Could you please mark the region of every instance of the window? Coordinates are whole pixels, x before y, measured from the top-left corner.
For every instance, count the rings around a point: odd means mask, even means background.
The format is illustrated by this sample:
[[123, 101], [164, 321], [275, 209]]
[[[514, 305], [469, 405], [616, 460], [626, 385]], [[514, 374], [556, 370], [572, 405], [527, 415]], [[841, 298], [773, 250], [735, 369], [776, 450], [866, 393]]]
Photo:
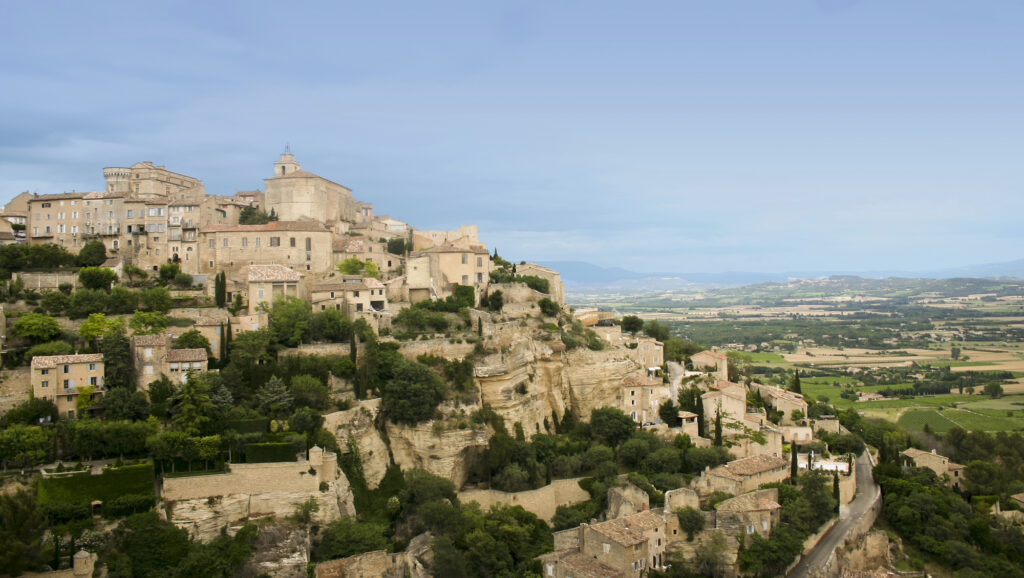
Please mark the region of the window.
[[48, 369], [42, 369], [41, 372], [42, 375], [47, 375], [48, 373]]
[[89, 363], [91, 364], [88, 364], [88, 370], [91, 371], [95, 371], [97, 367], [97, 364], [93, 363]]
[[73, 387], [73, 380], [67, 379], [63, 381], [63, 387], [65, 390], [70, 389]]
[[305, 250], [307, 251], [311, 251], [311, 239], [312, 238], [308, 237], [305, 240]]
[[746, 533], [749, 534], [753, 534], [755, 530], [755, 526], [753, 525], [748, 525], [746, 529]]
[[215, 247], [215, 239], [211, 238], [212, 239], [209, 239], [208, 245], [210, 249], [214, 249]]
[[290, 237], [290, 247], [296, 247], [296, 240], [293, 236], [291, 239]]
[[127, 218], [132, 219], [130, 218], [134, 218], [134, 210], [130, 209], [128, 210], [127, 211]]
[[67, 374], [71, 373], [71, 365], [67, 364], [66, 364], [62, 366], [62, 373]]
[[152, 375], [153, 373], [153, 366], [149, 364], [146, 364], [144, 368], [144, 374], [147, 375]]
[[634, 551], [640, 551], [641, 547], [641, 545], [640, 544], [636, 544], [635, 546], [634, 544]]
[[152, 356], [153, 351], [151, 347], [147, 347], [144, 351], [144, 357], [147, 358], [153, 357]]
[[272, 247], [276, 247], [280, 246], [280, 237], [270, 237], [269, 242], [269, 246]]
[[464, 265], [468, 264], [468, 254], [462, 254], [461, 259], [461, 263]]
[[247, 247], [248, 243], [248, 241], [246, 237], [243, 237], [241, 240], [241, 247], [243, 248]]
[[224, 238], [222, 244], [222, 246], [226, 248], [227, 247], [229, 246], [229, 240], [228, 238]]
[[255, 245], [257, 248], [261, 246], [261, 238], [259, 237], [258, 236], [255, 240]]
[[209, 267], [212, 268], [214, 267], [214, 262], [215, 261], [211, 260], [209, 262]]
[[610, 544], [608, 543], [603, 543], [602, 548], [604, 553], [606, 554], [610, 552]]
[[360, 292], [358, 291], [354, 291], [354, 297], [358, 298], [360, 296]]
[[258, 297], [259, 299], [263, 299], [264, 297], [264, 291], [261, 287], [259, 290], [258, 288]]
[[169, 364], [169, 370], [173, 372], [177, 372], [179, 367], [179, 365], [177, 362], [173, 362]]
[[197, 370], [202, 368], [202, 363], [200, 362], [192, 362], [192, 368]]
[[47, 388], [48, 386], [48, 382], [47, 380], [43, 380], [41, 383], [41, 387], [43, 388]]
[[481, 267], [482, 265], [482, 257], [477, 257], [476, 261], [476, 265], [477, 267]]
[[89, 378], [89, 384], [93, 386], [97, 386], [98, 384], [98, 378], [94, 376]]
[[462, 278], [462, 285], [469, 285], [469, 276], [467, 275], [463, 275]]

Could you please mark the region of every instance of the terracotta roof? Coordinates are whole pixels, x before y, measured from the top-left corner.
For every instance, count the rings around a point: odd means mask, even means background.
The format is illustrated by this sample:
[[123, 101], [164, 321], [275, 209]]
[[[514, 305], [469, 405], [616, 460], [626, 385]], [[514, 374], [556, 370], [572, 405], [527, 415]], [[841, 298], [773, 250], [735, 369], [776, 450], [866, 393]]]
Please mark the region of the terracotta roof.
[[88, 193], [84, 193], [73, 192], [71, 193], [63, 193], [47, 194], [35, 196], [35, 195], [28, 199], [29, 202], [57, 200], [76, 199], [83, 199]]
[[272, 221], [265, 224], [259, 225], [208, 225], [201, 228], [201, 233], [222, 232], [256, 232], [291, 231], [314, 232], [330, 232], [323, 224], [316, 221]]
[[296, 282], [300, 281], [302, 277], [300, 274], [285, 266], [277, 264], [269, 265], [250, 265], [248, 268], [248, 278], [249, 282], [272, 282], [277, 281]]
[[576, 548], [548, 553], [537, 558], [544, 563], [556, 562], [561, 566], [570, 571], [569, 574], [576, 578], [615, 578], [623, 576], [622, 573], [590, 556], [584, 555]]
[[717, 359], [727, 360], [727, 356], [723, 354], [710, 350], [705, 350], [693, 355], [705, 355], [710, 356]]
[[913, 459], [915, 459], [923, 455], [930, 456], [941, 457], [945, 457], [938, 454], [934, 454], [930, 452], [918, 449], [919, 448], [909, 448], [905, 450], [900, 454]]
[[205, 361], [208, 359], [208, 355], [205, 349], [201, 348], [195, 349], [172, 349], [168, 351], [167, 358], [167, 362], [186, 362]]
[[775, 500], [770, 498], [768, 495], [774, 493], [777, 497], [777, 492], [765, 491], [756, 491], [728, 499], [715, 506], [716, 511], [723, 512], [737, 512], [756, 511], [773, 510], [780, 509], [781, 505]]
[[722, 466], [709, 470], [711, 474], [736, 480], [742, 480], [742, 479], [756, 474], [787, 467], [789, 462], [783, 458], [771, 455], [761, 455], [732, 461]]
[[103, 362], [103, 354], [99, 353], [93, 354], [60, 355], [56, 356], [39, 356], [33, 357], [31, 364], [31, 368], [50, 369], [62, 364], [89, 363]]
[[153, 347], [166, 346], [169, 340], [167, 336], [161, 333], [156, 334], [142, 335], [136, 335], [132, 337], [132, 344], [138, 347]]
[[646, 541], [645, 532], [659, 527], [664, 528], [665, 522], [661, 517], [649, 510], [590, 526], [593, 530], [624, 546], [630, 546]]

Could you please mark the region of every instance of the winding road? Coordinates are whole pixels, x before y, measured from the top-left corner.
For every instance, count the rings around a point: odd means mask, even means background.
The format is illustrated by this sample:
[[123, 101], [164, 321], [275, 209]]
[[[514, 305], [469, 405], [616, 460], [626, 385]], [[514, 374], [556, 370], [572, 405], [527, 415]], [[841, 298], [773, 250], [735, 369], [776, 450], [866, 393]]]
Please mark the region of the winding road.
[[872, 466], [869, 460], [867, 450], [856, 460], [857, 494], [854, 500], [840, 509], [840, 520], [821, 540], [816, 547], [804, 556], [787, 576], [794, 577], [807, 577], [814, 571], [824, 568], [828, 562], [834, 550], [843, 542], [854, 525], [869, 513], [872, 504], [880, 492], [880, 488], [874, 481], [872, 475]]

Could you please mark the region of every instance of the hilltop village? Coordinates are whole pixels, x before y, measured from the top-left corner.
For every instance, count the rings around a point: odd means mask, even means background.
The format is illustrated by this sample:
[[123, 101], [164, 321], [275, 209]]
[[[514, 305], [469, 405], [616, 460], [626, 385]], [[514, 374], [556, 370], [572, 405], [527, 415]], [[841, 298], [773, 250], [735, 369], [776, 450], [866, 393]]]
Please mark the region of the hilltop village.
[[[667, 362], [665, 337], [602, 311], [569, 309], [559, 274], [538, 264], [509, 262], [479, 241], [477, 226], [429, 231], [375, 212], [347, 188], [303, 169], [289, 152], [269, 168], [264, 190], [208, 195], [201, 181], [146, 162], [103, 170], [105, 189], [97, 192], [17, 195], [0, 214], [4, 383], [0, 443], [4, 491], [39, 518], [34, 535], [28, 529], [13, 573], [47, 567], [64, 576], [90, 575], [101, 568], [135, 576], [172, 566], [184, 575], [357, 576], [638, 576], [685, 570], [712, 575], [782, 572], [835, 524], [838, 513], [858, 495], [855, 458], [864, 448], [825, 405], [807, 402], [796, 388], [785, 389], [737, 378], [724, 352], [693, 350]], [[957, 476], [956, 463], [924, 453], [906, 459], [940, 463], [944, 474]], [[870, 557], [851, 542], [846, 563], [870, 567]], [[139, 540], [158, 533], [162, 543], [143, 556]]]

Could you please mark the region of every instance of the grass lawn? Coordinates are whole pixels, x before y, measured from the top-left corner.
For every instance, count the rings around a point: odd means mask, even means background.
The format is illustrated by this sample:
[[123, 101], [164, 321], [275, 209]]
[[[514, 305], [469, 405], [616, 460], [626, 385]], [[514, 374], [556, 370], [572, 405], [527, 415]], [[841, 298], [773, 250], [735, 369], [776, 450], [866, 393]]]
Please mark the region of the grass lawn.
[[53, 502], [79, 503], [97, 500], [106, 502], [126, 494], [143, 495], [154, 495], [154, 472], [152, 463], [147, 463], [106, 470], [100, 475], [80, 474], [58, 478], [40, 478], [38, 484], [38, 501], [42, 503]]

